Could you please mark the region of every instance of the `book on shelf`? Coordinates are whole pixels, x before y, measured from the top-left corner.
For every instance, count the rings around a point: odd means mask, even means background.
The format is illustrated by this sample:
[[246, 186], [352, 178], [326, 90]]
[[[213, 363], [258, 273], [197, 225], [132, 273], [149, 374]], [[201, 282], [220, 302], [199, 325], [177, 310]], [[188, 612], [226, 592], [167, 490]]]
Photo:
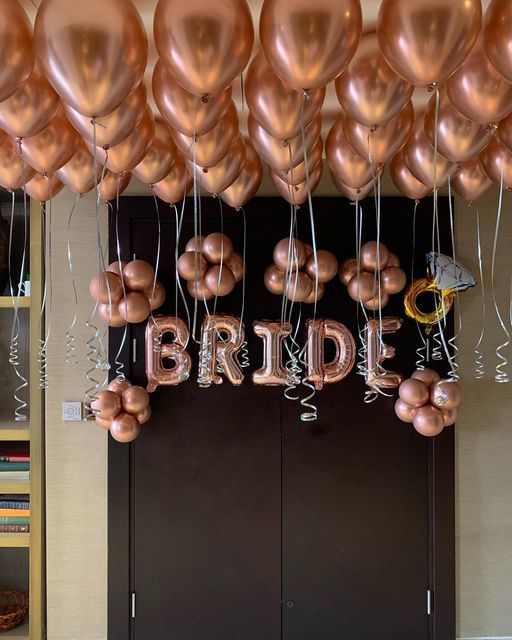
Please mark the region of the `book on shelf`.
[[13, 446], [5, 447], [0, 447], [0, 461], [19, 462], [30, 462], [30, 452], [26, 445], [22, 445], [22, 448], [21, 448], [15, 444]]
[[0, 524], [0, 533], [30, 533], [30, 524]]
[[30, 467], [30, 462], [0, 461], [0, 475], [4, 472], [21, 471], [29, 471]]
[[24, 516], [29, 517], [30, 515], [30, 510], [28, 509], [11, 509], [1, 508], [0, 506], [0, 517], [13, 516]]
[[2, 481], [28, 481], [30, 478], [30, 471], [5, 471], [0, 473], [0, 494], [1, 492], [1, 485]]
[[30, 522], [30, 518], [27, 516], [0, 516], [0, 524], [15, 524], [28, 525]]
[[3, 495], [5, 496], [0, 496], [0, 509], [5, 509], [26, 510], [30, 509], [30, 503], [28, 499], [23, 498], [19, 498]]

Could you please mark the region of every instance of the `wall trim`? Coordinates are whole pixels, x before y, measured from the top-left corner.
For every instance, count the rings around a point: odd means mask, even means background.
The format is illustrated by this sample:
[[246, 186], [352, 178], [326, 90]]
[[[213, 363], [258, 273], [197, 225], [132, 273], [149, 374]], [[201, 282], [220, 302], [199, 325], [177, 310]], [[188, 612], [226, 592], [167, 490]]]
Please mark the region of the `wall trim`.
[[456, 639], [458, 640], [512, 640], [512, 636], [481, 636], [477, 637], [460, 637]]

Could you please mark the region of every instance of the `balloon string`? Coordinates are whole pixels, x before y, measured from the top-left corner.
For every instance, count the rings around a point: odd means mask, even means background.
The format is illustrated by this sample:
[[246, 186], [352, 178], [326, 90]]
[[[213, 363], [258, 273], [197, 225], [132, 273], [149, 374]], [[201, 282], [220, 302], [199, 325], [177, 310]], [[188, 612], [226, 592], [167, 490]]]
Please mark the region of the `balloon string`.
[[224, 264], [224, 215], [223, 210], [222, 199], [217, 196], [217, 199], [219, 204], [220, 222], [221, 244], [221, 253], [217, 283], [217, 288], [216, 293], [214, 298], [213, 313], [216, 314], [218, 298], [218, 293], [220, 286], [222, 277], [222, 273]]
[[[193, 164], [193, 212], [194, 234], [194, 238], [199, 238], [198, 201], [197, 167], [196, 164], [196, 136], [194, 132], [192, 144]], [[198, 316], [198, 295], [199, 285], [198, 262], [198, 252], [195, 250], [195, 276], [194, 283], [195, 287], [194, 294], [194, 305], [192, 331], [191, 333], [193, 339], [197, 344], [202, 345], [202, 341], [196, 337], [197, 322]], [[200, 351], [200, 355], [203, 350], [202, 348]]]
[[[246, 261], [247, 239], [247, 227], [246, 214], [243, 205], [240, 209], [242, 215], [243, 225], [243, 241], [242, 262], [243, 266], [242, 287], [242, 299], [240, 315], [240, 323], [238, 339], [240, 339], [241, 334], [244, 321], [246, 289], [246, 267], [245, 269]], [[249, 351], [248, 352], [247, 340], [243, 340], [240, 352], [240, 365], [242, 368], [246, 368], [250, 366]]]
[[[119, 230], [119, 216], [120, 194], [120, 183], [121, 177], [118, 176], [116, 199], [115, 222], [116, 254], [119, 273], [123, 273], [122, 257]], [[120, 358], [127, 338], [128, 330], [128, 323], [126, 322], [123, 329], [122, 338], [116, 354], [114, 358], [115, 378], [119, 383], [126, 379], [124, 372], [124, 364]], [[121, 277], [122, 293], [124, 299], [126, 299], [127, 292], [124, 280], [124, 277]], [[110, 293], [109, 291], [109, 302], [111, 305]]]
[[495, 288], [495, 266], [497, 249], [501, 216], [503, 200], [503, 170], [501, 173], [499, 199], [497, 213], [493, 247], [491, 270], [491, 277], [492, 295], [494, 306], [499, 323], [506, 337], [506, 341], [496, 347], [496, 354], [498, 361], [496, 368], [495, 381], [498, 383], [504, 383], [509, 382], [510, 378], [505, 368], [508, 364], [508, 360], [501, 352], [508, 347], [510, 343], [510, 334], [505, 324], [498, 305]]
[[185, 198], [183, 198], [181, 212], [179, 213], [175, 204], [170, 205], [174, 208], [175, 216], [175, 227], [176, 231], [175, 240], [175, 258], [174, 262], [175, 274], [175, 317], [177, 322], [178, 316], [178, 290], [180, 294], [185, 308], [187, 319], [188, 337], [187, 342], [183, 345], [183, 349], [185, 349], [190, 339], [191, 321], [190, 313], [187, 301], [179, 276], [178, 269], [179, 249], [179, 245], [184, 215], [185, 203]]
[[[417, 371], [425, 368], [426, 354], [427, 350], [426, 341], [421, 330], [419, 322], [415, 319], [417, 330], [422, 344], [416, 349], [417, 359], [415, 363]], [[411, 282], [414, 282], [415, 276], [416, 243], [416, 233], [417, 211], [419, 200], [415, 201], [413, 216], [412, 251], [411, 278]]]
[[479, 379], [483, 378], [485, 374], [484, 355], [480, 348], [482, 344], [485, 332], [486, 324], [486, 312], [485, 289], [483, 269], [483, 265], [481, 243], [481, 237], [480, 220], [478, 207], [476, 207], [476, 225], [477, 247], [477, 253], [481, 286], [482, 318], [482, 327], [480, 335], [474, 349], [475, 359], [475, 378]]
[[[459, 335], [462, 330], [462, 320], [459, 301], [459, 292], [457, 288], [455, 292], [456, 301], [457, 328], [452, 338], [448, 339], [448, 344], [452, 349], [452, 359], [450, 362], [451, 368], [448, 374], [448, 378], [453, 381], [457, 381], [460, 379], [459, 370], [459, 365], [457, 361], [457, 357], [459, 350], [456, 343], [458, 339]], [[448, 196], [449, 210], [450, 232], [453, 259], [456, 264], [456, 247], [455, 240], [454, 219], [452, 201], [451, 182], [449, 177], [448, 179]]]
[[68, 270], [71, 278], [74, 301], [75, 312], [72, 321], [65, 334], [66, 340], [66, 353], [65, 358], [66, 364], [77, 364], [78, 360], [76, 353], [75, 338], [72, 332], [76, 324], [78, 316], [78, 296], [73, 266], [71, 239], [71, 224], [74, 212], [80, 198], [78, 193], [72, 207], [68, 218], [66, 238], [68, 265]]

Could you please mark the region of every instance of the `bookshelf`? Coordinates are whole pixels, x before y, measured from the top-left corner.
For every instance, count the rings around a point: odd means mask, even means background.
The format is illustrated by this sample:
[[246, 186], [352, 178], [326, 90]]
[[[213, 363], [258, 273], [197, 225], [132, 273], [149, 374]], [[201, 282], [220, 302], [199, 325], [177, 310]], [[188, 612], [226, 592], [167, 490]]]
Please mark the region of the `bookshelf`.
[[[28, 555], [28, 567], [29, 615], [22, 625], [11, 631], [0, 634], [2, 638], [14, 638], [26, 640], [42, 640], [45, 636], [44, 591], [44, 476], [43, 449], [44, 445], [43, 400], [43, 393], [39, 388], [39, 367], [37, 359], [39, 335], [41, 325], [39, 316], [42, 294], [42, 226], [41, 221], [43, 204], [31, 200], [30, 211], [30, 219], [29, 272], [31, 276], [31, 297], [19, 297], [19, 309], [26, 309], [29, 316], [28, 326], [29, 334], [29, 420], [25, 422], [0, 421], [0, 445], [6, 442], [27, 442], [30, 446], [30, 481], [0, 481], [0, 494], [26, 494], [30, 496], [30, 533], [0, 533], [0, 550], [4, 553], [20, 553], [25, 548]], [[0, 296], [0, 313], [5, 313], [14, 308], [11, 296]]]

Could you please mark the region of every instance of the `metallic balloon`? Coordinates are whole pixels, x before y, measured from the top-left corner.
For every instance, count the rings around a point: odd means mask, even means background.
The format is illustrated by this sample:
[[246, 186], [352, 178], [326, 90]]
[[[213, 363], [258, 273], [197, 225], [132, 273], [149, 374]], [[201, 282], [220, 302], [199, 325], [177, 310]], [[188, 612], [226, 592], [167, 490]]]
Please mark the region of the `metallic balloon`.
[[249, 7], [245, 0], [213, 0], [206, 3], [202, 0], [159, 0], [154, 17], [154, 38], [156, 47], [162, 61], [178, 83], [191, 93], [199, 97], [219, 94], [233, 83], [241, 74], [249, 61], [252, 52], [254, 40], [253, 21]]
[[289, 300], [296, 303], [305, 302], [309, 297], [314, 289], [315, 285], [314, 283], [307, 274], [301, 271], [294, 271], [289, 277], [286, 288], [286, 295]]
[[246, 152], [244, 138], [239, 133], [229, 150], [224, 157], [215, 165], [203, 169], [194, 164], [189, 160], [187, 164], [189, 172], [193, 175], [195, 170], [202, 187], [210, 193], [217, 194], [228, 188], [236, 179], [239, 175], [243, 167], [245, 160]]
[[430, 399], [433, 405], [441, 409], [446, 410], [455, 409], [460, 405], [462, 398], [461, 388], [458, 382], [451, 380], [440, 380], [433, 385], [430, 395]]
[[125, 378], [121, 377], [122, 378], [115, 378], [109, 383], [108, 388], [109, 390], [114, 392], [120, 395], [128, 388], [132, 386], [131, 381]]
[[0, 131], [0, 185], [6, 189], [13, 190], [19, 189], [34, 177], [36, 172], [20, 154], [18, 145], [10, 138]]
[[361, 269], [371, 271], [381, 270], [387, 265], [389, 258], [389, 249], [382, 243], [378, 243], [375, 241], [370, 241], [365, 243], [361, 247], [361, 258], [360, 256]]
[[183, 88], [173, 77], [166, 68], [160, 58], [155, 65], [152, 81], [153, 96], [160, 113], [174, 129], [188, 136], [200, 135], [211, 130], [225, 113], [231, 103], [232, 89], [230, 86], [216, 96], [211, 96], [205, 101]]
[[348, 258], [343, 261], [340, 265], [339, 270], [339, 279], [346, 287], [350, 281], [357, 273], [357, 262], [356, 258]]
[[363, 187], [371, 181], [374, 173], [377, 174], [380, 167], [376, 165], [372, 167], [372, 164], [366, 159], [357, 154], [348, 142], [343, 130], [343, 115], [332, 126], [327, 137], [325, 148], [327, 160], [331, 171], [337, 178], [350, 187], [355, 189]]
[[338, 262], [336, 257], [332, 252], [325, 250], [317, 250], [317, 258], [316, 262], [314, 254], [310, 255], [304, 267], [305, 271], [314, 283], [318, 273], [318, 283], [326, 283], [332, 280], [338, 273]]
[[232, 207], [238, 210], [242, 207], [255, 196], [261, 184], [263, 173], [261, 161], [252, 144], [248, 138], [245, 141], [246, 156], [244, 164], [239, 175], [229, 187], [218, 194], [222, 200]]
[[509, 0], [491, 0], [485, 14], [483, 32], [484, 49], [487, 57], [498, 73], [509, 82], [512, 83], [512, 33], [510, 26], [512, 23], [512, 7]]
[[62, 190], [64, 186], [60, 181], [56, 173], [44, 174], [36, 173], [32, 179], [25, 184], [25, 190], [28, 196], [34, 200], [41, 202], [45, 202], [53, 198]]
[[225, 266], [230, 269], [234, 276], [236, 282], [241, 281], [245, 273], [245, 265], [242, 257], [240, 254], [233, 252], [229, 258], [224, 261]]
[[100, 164], [94, 164], [94, 159], [84, 142], [80, 141], [79, 145], [72, 158], [65, 164], [56, 171], [58, 178], [74, 193], [82, 195], [92, 190], [101, 179], [102, 167]]
[[[299, 185], [302, 183], [306, 182], [307, 177], [306, 166], [306, 160], [304, 157], [304, 160], [290, 169], [283, 171], [275, 172], [280, 178], [290, 185]], [[323, 143], [321, 135], [307, 153], [307, 163], [310, 175], [315, 167], [322, 162], [323, 152]]]
[[387, 123], [374, 129], [369, 128], [360, 124], [352, 118], [347, 116], [343, 120], [343, 131], [348, 142], [356, 153], [374, 163], [382, 164], [386, 162], [398, 152], [406, 142], [412, 129], [414, 118], [414, 108], [410, 100], [403, 109]]
[[477, 43], [462, 65], [448, 80], [446, 84], [446, 89], [448, 97], [453, 106], [464, 115], [475, 122], [485, 125], [498, 122], [510, 113], [512, 98], [512, 85], [508, 82], [496, 71], [487, 58], [483, 49], [482, 38]]
[[355, 301], [364, 303], [373, 299], [377, 294], [377, 283], [374, 274], [368, 271], [361, 271], [351, 278], [348, 284], [348, 294]]
[[128, 262], [123, 271], [123, 278], [127, 289], [137, 291], [144, 292], [148, 290], [153, 284], [155, 273], [152, 265], [143, 260], [137, 259]]
[[204, 279], [199, 280], [187, 281], [187, 288], [188, 292], [192, 297], [196, 298], [201, 301], [207, 301], [214, 298], [214, 294], [211, 293], [209, 289], [205, 286]]
[[400, 261], [398, 257], [394, 252], [388, 251], [388, 261], [386, 266], [389, 267], [399, 267], [400, 265]]
[[199, 252], [193, 251], [186, 251], [180, 255], [177, 264], [177, 269], [180, 276], [186, 281], [192, 281], [196, 279], [202, 279], [204, 276], [209, 266], [207, 260]]
[[[189, 354], [186, 349], [189, 339], [189, 331], [185, 322], [175, 316], [157, 316], [147, 323], [145, 334], [146, 358], [147, 391], [151, 393], [160, 385], [176, 386], [189, 378], [192, 367], [192, 362]], [[164, 366], [164, 361], [172, 360], [175, 365], [171, 367]], [[170, 335], [172, 340], [164, 343], [162, 338], [166, 335]]]
[[362, 14], [359, 0], [318, 0], [313, 4], [307, 0], [265, 0], [262, 7], [259, 26], [261, 44], [266, 57], [273, 71], [282, 81], [296, 90], [317, 89], [326, 85], [339, 75], [352, 58], [357, 48], [362, 30]]
[[[452, 105], [447, 96], [446, 91], [442, 89], [440, 93], [439, 108], [437, 116], [437, 146], [439, 153], [451, 162], [465, 162], [475, 157], [491, 141], [492, 133], [488, 127], [479, 124], [470, 120], [463, 115]], [[425, 115], [424, 125], [427, 138], [431, 145], [435, 145], [436, 95], [433, 95], [428, 103]]]
[[211, 130], [195, 137], [188, 136], [178, 131], [174, 131], [174, 139], [176, 144], [183, 154], [190, 160], [202, 167], [209, 167], [218, 163], [226, 154], [233, 143], [238, 133], [239, 121], [236, 106], [232, 100], [229, 106], [225, 113]]
[[395, 185], [400, 192], [407, 197], [414, 200], [419, 200], [432, 193], [432, 189], [415, 178], [406, 165], [402, 149], [392, 160], [390, 166], [390, 172], [392, 180]]
[[306, 202], [308, 196], [313, 194], [321, 179], [323, 170], [323, 164], [320, 160], [315, 166], [310, 169], [309, 179], [297, 184], [291, 185], [282, 178], [280, 174], [271, 169], [270, 172], [271, 179], [275, 187], [281, 196], [291, 204], [298, 206]]
[[104, 390], [97, 392], [96, 397], [91, 404], [91, 408], [97, 418], [108, 420], [114, 418], [120, 413], [122, 407], [121, 403], [121, 399], [119, 395], [113, 391], [109, 390]]
[[428, 187], [433, 188], [439, 188], [446, 184], [448, 177], [454, 173], [456, 169], [456, 164], [450, 162], [439, 153], [436, 154], [434, 149], [430, 144], [425, 134], [423, 116], [416, 119], [411, 136], [403, 149], [403, 156], [406, 164], [409, 170], [415, 178]]
[[185, 159], [181, 153], [178, 153], [175, 164], [172, 170], [164, 179], [157, 183], [151, 185], [152, 192], [162, 200], [170, 204], [174, 204], [184, 199], [184, 198], [193, 186], [193, 178], [187, 170]]
[[366, 347], [365, 360], [365, 380], [367, 385], [374, 390], [398, 388], [403, 381], [403, 376], [399, 373], [384, 369], [382, 365], [385, 360], [395, 358], [396, 349], [383, 342], [382, 335], [386, 334], [395, 333], [402, 327], [403, 319], [392, 316], [382, 318], [382, 321], [376, 318], [368, 321], [364, 331]]
[[221, 233], [212, 233], [205, 237], [202, 246], [202, 252], [205, 258], [212, 264], [219, 264], [224, 260], [229, 258], [233, 252], [233, 244], [229, 237]]
[[298, 91], [283, 83], [275, 74], [270, 67], [263, 52], [259, 52], [253, 59], [248, 68], [245, 80], [245, 95], [250, 112], [254, 118], [270, 135], [279, 140], [286, 140], [297, 137], [301, 131], [301, 125], [307, 126], [321, 109], [325, 96], [325, 86], [306, 94], [302, 91]]
[[142, 322], [147, 319], [151, 311], [149, 302], [147, 296], [143, 293], [139, 291], [128, 291], [125, 297], [121, 299], [118, 306], [120, 315], [126, 322], [136, 324]]
[[116, 199], [118, 194], [120, 195], [128, 186], [131, 180], [132, 174], [129, 172], [125, 172], [121, 174], [116, 174], [107, 170], [104, 174], [100, 186], [100, 201], [107, 202]]
[[93, 121], [90, 117], [82, 114], [67, 104], [63, 104], [67, 117], [83, 138], [93, 144], [96, 135], [96, 146], [104, 148], [114, 146], [126, 139], [136, 127], [144, 115], [147, 104], [147, 93], [143, 82], [141, 82], [136, 89], [129, 94], [113, 111]]
[[139, 84], [145, 71], [148, 54], [148, 46], [145, 28], [138, 12], [131, 0], [90, 0], [70, 3], [66, 0], [43, 0], [37, 12], [34, 29], [36, 51], [48, 79], [63, 100], [84, 115], [95, 118], [111, 113]]
[[119, 305], [114, 303], [108, 304], [98, 303], [98, 315], [108, 326], [113, 327], [122, 327], [126, 326], [127, 322], [119, 313]]
[[161, 181], [170, 173], [176, 161], [177, 150], [172, 136], [170, 126], [161, 118], [156, 118], [155, 122], [154, 137], [142, 160], [133, 168], [133, 174], [145, 184], [153, 184]]
[[209, 291], [215, 296], [219, 296], [220, 297], [225, 296], [232, 292], [235, 286], [235, 279], [231, 270], [226, 265], [214, 265], [208, 269], [204, 277], [204, 284]]
[[0, 59], [2, 63], [0, 69], [0, 102], [5, 100], [21, 87], [32, 71], [34, 63], [34, 55], [32, 33], [32, 28], [28, 16], [17, 0], [0, 0]]
[[[355, 362], [356, 350], [354, 339], [349, 329], [344, 325], [334, 320], [326, 319], [310, 319], [306, 321], [307, 333], [307, 378], [319, 391], [326, 384], [338, 382], [347, 376], [353, 368]], [[325, 340], [331, 340], [335, 348], [335, 355], [330, 363], [325, 362]]]
[[429, 397], [430, 393], [429, 388], [422, 380], [415, 378], [410, 378], [402, 382], [399, 389], [399, 397], [408, 404], [416, 408], [423, 406], [429, 402]]
[[482, 12], [481, 0], [382, 0], [379, 12], [377, 29], [380, 48], [390, 66], [402, 77], [416, 87], [426, 87], [433, 84], [441, 85], [461, 64], [469, 53], [475, 43], [481, 28]]
[[143, 411], [136, 413], [135, 416], [141, 425], [144, 424], [150, 420], [152, 412], [150, 406], [146, 407]]
[[107, 266], [106, 271], [112, 272], [117, 274], [120, 277], [125, 268], [127, 263], [126, 261], [122, 261], [116, 260]]
[[110, 271], [104, 271], [99, 274], [97, 273], [90, 279], [89, 291], [92, 298], [103, 304], [118, 303], [123, 295], [123, 287], [121, 279], [117, 274]]
[[273, 252], [273, 258], [275, 266], [279, 269], [284, 272], [288, 270], [298, 270], [302, 269], [306, 262], [307, 256], [306, 248], [303, 242], [298, 239], [294, 238], [291, 240], [287, 237], [279, 241], [275, 246]]
[[[437, 287], [434, 279], [430, 277], [416, 279], [410, 284], [405, 293], [404, 298], [404, 306], [407, 316], [421, 324], [432, 326], [444, 318], [450, 311], [454, 303], [455, 296], [453, 290], [446, 290], [440, 291]], [[437, 305], [436, 309], [432, 311], [422, 311], [418, 308], [417, 301], [418, 296], [424, 293], [428, 293], [436, 299]]]
[[372, 298], [363, 302], [363, 306], [368, 310], [373, 311], [378, 311], [386, 307], [389, 302], [390, 298], [389, 294], [386, 293], [382, 291], [378, 293]]
[[[368, 184], [362, 187], [356, 188], [349, 187], [340, 180], [330, 171], [330, 175], [337, 190], [345, 197], [354, 202], [362, 200], [372, 192], [375, 186], [375, 182], [372, 177]], [[382, 174], [382, 171], [378, 172]]]
[[121, 397], [122, 407], [124, 411], [132, 414], [136, 414], [146, 409], [149, 405], [149, 396], [147, 391], [142, 387], [136, 385], [132, 385], [123, 392]]
[[253, 383], [257, 385], [274, 386], [284, 386], [288, 385], [290, 374], [282, 362], [282, 350], [284, 339], [292, 333], [292, 325], [288, 322], [274, 322], [257, 320], [253, 324], [254, 333], [263, 340], [263, 363], [262, 367], [253, 372], [252, 377]]
[[484, 171], [480, 162], [479, 156], [466, 162], [462, 163], [456, 174], [451, 178], [451, 185], [454, 191], [466, 201], [473, 201], [478, 199], [490, 190], [493, 184]]
[[117, 441], [123, 443], [129, 443], [136, 439], [140, 432], [140, 423], [134, 415], [126, 412], [122, 412], [112, 420], [112, 424], [110, 428], [110, 435]]
[[503, 146], [497, 139], [493, 139], [489, 145], [482, 151], [479, 157], [481, 165], [485, 173], [495, 184], [500, 185], [503, 177], [503, 186], [512, 190], [512, 152]]
[[512, 151], [512, 113], [501, 121], [498, 126], [496, 130], [497, 136], [502, 144], [510, 151]]
[[440, 380], [439, 374], [433, 370], [428, 368], [423, 369], [419, 369], [414, 372], [411, 376], [411, 378], [420, 380], [426, 384], [430, 388], [436, 383]]
[[154, 286], [155, 287], [151, 286], [146, 292], [150, 306], [152, 311], [157, 309], [162, 306], [165, 301], [166, 297], [166, 293], [165, 288], [161, 282], [157, 281]]
[[185, 252], [192, 251], [196, 251], [200, 253], [202, 248], [202, 245], [204, 241], [204, 236], [200, 235], [199, 235], [192, 237], [187, 243], [185, 247]]
[[244, 327], [240, 320], [231, 315], [208, 315], [204, 318], [201, 329], [198, 381], [200, 387], [208, 387], [212, 384], [221, 384], [223, 380], [218, 371], [223, 373], [233, 385], [238, 386], [242, 384], [244, 376], [237, 359], [237, 354], [242, 347], [245, 337]]
[[404, 271], [399, 267], [387, 266], [381, 271], [380, 276], [381, 288], [384, 293], [391, 294], [396, 294], [403, 290], [406, 284], [406, 276]]
[[319, 301], [324, 297], [325, 291], [325, 285], [319, 281], [317, 288], [313, 280], [313, 284], [310, 295], [304, 300], [304, 304], [313, 304]]
[[443, 416], [444, 426], [451, 426], [457, 421], [458, 417], [458, 408], [452, 409], [440, 409]]
[[402, 399], [398, 398], [395, 403], [395, 412], [398, 418], [402, 421], [408, 423], [412, 423], [414, 415], [416, 408], [406, 403]]
[[444, 419], [441, 411], [435, 407], [429, 404], [418, 408], [414, 411], [413, 426], [418, 433], [427, 437], [433, 437], [441, 433], [444, 427]]
[[278, 295], [282, 295], [284, 292], [285, 277], [286, 275], [285, 271], [281, 271], [278, 267], [273, 264], [269, 266], [266, 270], [264, 274], [264, 279], [265, 287], [272, 293]]
[[397, 75], [388, 64], [381, 52], [375, 32], [370, 32], [363, 35], [358, 48], [347, 68], [336, 78], [335, 85], [338, 99], [345, 113], [364, 128], [370, 129], [384, 125], [397, 116], [409, 101], [413, 92], [414, 87]]

